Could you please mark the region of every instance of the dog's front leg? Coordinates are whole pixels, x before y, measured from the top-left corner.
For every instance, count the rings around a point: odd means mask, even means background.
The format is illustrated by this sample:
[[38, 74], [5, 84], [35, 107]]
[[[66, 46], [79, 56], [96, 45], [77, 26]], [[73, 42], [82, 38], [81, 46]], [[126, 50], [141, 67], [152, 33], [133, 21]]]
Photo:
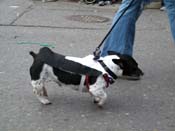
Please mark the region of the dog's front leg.
[[98, 106], [101, 107], [102, 107], [105, 102], [107, 98], [107, 95], [104, 91], [104, 89], [100, 94], [100, 98], [101, 98], [99, 102], [98, 101]]
[[43, 82], [39, 80], [35, 81], [32, 81], [31, 83], [33, 87], [33, 91], [36, 96], [41, 103], [47, 105], [47, 104], [51, 104], [52, 103], [48, 100], [48, 96], [47, 91], [44, 86]]
[[100, 107], [102, 107], [105, 102], [107, 98], [107, 95], [105, 91], [104, 92], [105, 85], [106, 87], [106, 82], [103, 77], [104, 76], [99, 76], [95, 84], [91, 85], [89, 88], [90, 95], [91, 93], [94, 97], [94, 103], [98, 103], [96, 104]]
[[100, 107], [102, 107], [105, 102], [107, 98], [107, 95], [103, 89], [104, 88], [96, 88], [95, 86], [91, 86], [89, 90], [90, 93], [93, 97], [94, 95], [94, 103], [98, 103], [96, 104]]
[[99, 103], [100, 99], [99, 97], [94, 97], [94, 101], [92, 101], [96, 104]]

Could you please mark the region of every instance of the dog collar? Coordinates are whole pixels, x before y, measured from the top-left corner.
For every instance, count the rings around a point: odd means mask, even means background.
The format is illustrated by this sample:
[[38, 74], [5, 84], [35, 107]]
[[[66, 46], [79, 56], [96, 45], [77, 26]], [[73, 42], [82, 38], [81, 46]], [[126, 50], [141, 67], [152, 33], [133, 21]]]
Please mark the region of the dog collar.
[[114, 74], [106, 65], [102, 60], [98, 60], [98, 61], [104, 69], [113, 79], [117, 79], [118, 78], [117, 75]]

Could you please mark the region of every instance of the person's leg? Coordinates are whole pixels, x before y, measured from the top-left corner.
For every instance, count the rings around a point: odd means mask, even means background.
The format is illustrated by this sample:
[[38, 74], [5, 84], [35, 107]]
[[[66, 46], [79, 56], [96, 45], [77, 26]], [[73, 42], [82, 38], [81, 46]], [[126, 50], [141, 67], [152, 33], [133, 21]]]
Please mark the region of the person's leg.
[[126, 54], [131, 56], [133, 51], [133, 46], [135, 35], [135, 24], [137, 20], [140, 15], [143, 8], [143, 0], [123, 0], [121, 5], [113, 20], [113, 25], [118, 18], [127, 7], [130, 3], [132, 1], [133, 1], [132, 5], [130, 7], [120, 19], [118, 23], [113, 29], [109, 36], [108, 37], [105, 41], [104, 46], [102, 50], [101, 56], [105, 56], [107, 55], [107, 51], [111, 50], [122, 54]]
[[167, 10], [167, 12], [169, 19], [171, 30], [174, 41], [175, 44], [175, 0], [164, 0], [164, 3]]

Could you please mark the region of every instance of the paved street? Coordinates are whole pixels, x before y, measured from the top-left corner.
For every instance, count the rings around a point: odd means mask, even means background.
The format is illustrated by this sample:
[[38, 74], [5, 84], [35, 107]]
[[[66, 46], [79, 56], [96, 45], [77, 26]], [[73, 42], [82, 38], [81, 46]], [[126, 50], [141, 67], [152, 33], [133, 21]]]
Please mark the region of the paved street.
[[87, 5], [74, 2], [65, 1], [61, 1], [46, 3], [40, 1], [18, 0], [0, 0], [0, 7], [0, 61], [0, 131], [175, 131], [175, 47], [173, 43], [166, 14], [158, 10], [145, 10], [137, 23], [136, 39], [134, 49], [134, 57], [145, 74], [143, 78], [139, 81], [129, 81], [120, 79], [114, 84], [107, 89], [108, 99], [103, 109], [100, 109], [93, 104], [89, 94], [77, 92], [69, 88], [61, 88], [52, 82], [47, 83], [49, 97], [52, 102], [52, 105], [42, 105], [36, 98], [33, 93], [30, 83], [29, 68], [32, 62], [32, 57], [27, 53], [31, 50], [36, 52], [44, 45], [50, 46], [55, 51], [67, 55], [82, 57], [92, 53], [95, 48], [101, 41], [109, 29], [115, 12], [118, 8], [118, 4], [114, 5], [102, 7], [95, 5]]

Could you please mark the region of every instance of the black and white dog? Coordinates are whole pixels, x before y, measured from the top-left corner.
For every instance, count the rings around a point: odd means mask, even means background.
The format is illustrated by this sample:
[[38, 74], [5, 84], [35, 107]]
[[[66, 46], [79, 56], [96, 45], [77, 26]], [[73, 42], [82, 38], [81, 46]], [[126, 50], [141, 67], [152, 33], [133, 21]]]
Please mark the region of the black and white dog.
[[123, 72], [129, 72], [135, 70], [141, 74], [142, 72], [138, 67], [137, 63], [135, 61], [132, 57], [124, 55], [119, 55], [114, 52], [109, 52], [109, 56], [102, 57], [98, 60], [94, 60], [94, 55], [89, 55], [85, 57], [81, 58], [66, 56], [59, 54], [55, 53], [47, 47], [40, 48], [38, 55], [32, 51], [30, 53], [34, 59], [32, 66], [30, 68], [31, 83], [33, 87], [33, 91], [41, 103], [46, 104], [50, 104], [45, 86], [46, 79], [51, 79], [60, 85], [64, 84], [69, 85], [77, 85], [75, 90], [79, 90], [83, 91], [87, 90], [94, 98], [94, 102], [98, 103], [98, 106], [102, 106], [105, 102], [107, 98], [107, 93], [106, 95], [105, 89], [108, 85], [113, 83], [117, 78], [118, 76], [122, 76]]

